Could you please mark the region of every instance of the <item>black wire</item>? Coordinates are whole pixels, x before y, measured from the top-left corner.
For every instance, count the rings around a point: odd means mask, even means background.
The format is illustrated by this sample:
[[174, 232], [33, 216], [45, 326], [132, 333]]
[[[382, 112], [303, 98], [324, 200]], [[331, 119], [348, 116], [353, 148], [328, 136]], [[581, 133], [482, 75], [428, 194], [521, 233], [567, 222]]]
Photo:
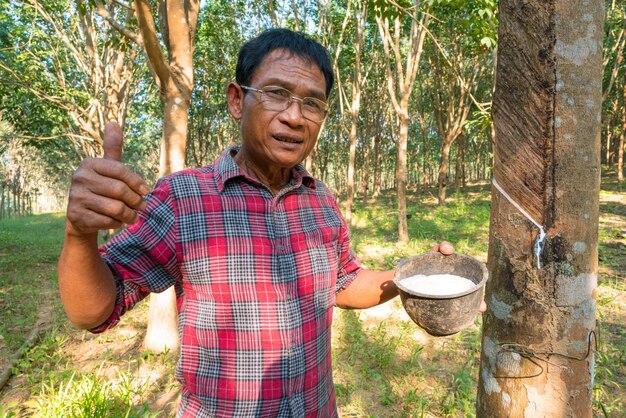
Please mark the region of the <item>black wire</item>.
[[495, 378], [518, 379], [538, 377], [540, 375], [545, 371], [544, 367], [535, 360], [551, 364], [547, 358], [538, 357], [540, 355], [549, 356], [554, 355], [574, 361], [584, 361], [592, 354], [592, 340], [595, 342], [594, 349], [597, 352], [597, 339], [595, 331], [591, 330], [588, 335], [588, 345], [586, 354], [582, 357], [577, 357], [562, 353], [557, 352], [539, 351], [534, 351], [529, 347], [521, 344], [513, 343], [501, 343], [497, 344], [502, 348], [496, 355], [496, 365], [500, 355], [508, 353], [516, 353], [536, 365], [540, 369], [538, 373], [532, 375], [522, 376], [492, 376]]

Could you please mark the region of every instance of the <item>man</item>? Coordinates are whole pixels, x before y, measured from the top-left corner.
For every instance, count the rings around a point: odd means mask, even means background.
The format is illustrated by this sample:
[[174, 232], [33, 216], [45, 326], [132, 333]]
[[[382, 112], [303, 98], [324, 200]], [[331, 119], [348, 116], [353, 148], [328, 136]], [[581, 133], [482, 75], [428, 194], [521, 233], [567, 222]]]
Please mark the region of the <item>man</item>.
[[[179, 313], [180, 357], [175, 373], [183, 388], [178, 416], [337, 416], [331, 369], [331, 324], [333, 307], [364, 308], [376, 305], [398, 295], [393, 282], [393, 271], [375, 272], [364, 268], [349, 247], [349, 231], [329, 190], [300, 166], [314, 146], [327, 113], [327, 99], [333, 84], [332, 68], [325, 48], [303, 35], [283, 29], [273, 29], [246, 43], [241, 49], [236, 72], [236, 83], [229, 83], [226, 93], [230, 114], [241, 123], [241, 145], [228, 148], [212, 166], [181, 171], [160, 180], [150, 194], [144, 182], [120, 162], [122, 136], [118, 126], [109, 126], [105, 135], [105, 159], [86, 159], [73, 177], [67, 215], [66, 239], [59, 264], [59, 283], [62, 301], [72, 323], [98, 333], [116, 324], [123, 313], [148, 294], [175, 286]], [[98, 251], [97, 231], [127, 223], [129, 227]], [[448, 254], [453, 251], [450, 244], [444, 243], [434, 249]]]

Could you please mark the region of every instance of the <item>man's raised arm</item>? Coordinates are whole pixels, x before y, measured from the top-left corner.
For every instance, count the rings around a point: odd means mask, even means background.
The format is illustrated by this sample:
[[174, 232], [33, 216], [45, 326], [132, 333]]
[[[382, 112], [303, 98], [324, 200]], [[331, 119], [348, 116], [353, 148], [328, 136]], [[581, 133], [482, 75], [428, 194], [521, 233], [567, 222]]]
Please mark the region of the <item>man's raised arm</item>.
[[99, 255], [97, 239], [99, 230], [116, 228], [125, 223], [130, 225], [138, 220], [136, 210], [142, 210], [146, 207], [143, 197], [150, 191], [144, 181], [121, 162], [123, 143], [122, 129], [116, 123], [110, 122], [105, 126], [104, 145], [104, 158], [88, 158], [82, 161], [72, 178], [67, 211], [65, 239], [58, 266], [59, 288], [63, 305], [70, 321], [77, 327], [87, 329], [101, 325], [111, 314], [115, 305], [116, 289], [112, 274]]

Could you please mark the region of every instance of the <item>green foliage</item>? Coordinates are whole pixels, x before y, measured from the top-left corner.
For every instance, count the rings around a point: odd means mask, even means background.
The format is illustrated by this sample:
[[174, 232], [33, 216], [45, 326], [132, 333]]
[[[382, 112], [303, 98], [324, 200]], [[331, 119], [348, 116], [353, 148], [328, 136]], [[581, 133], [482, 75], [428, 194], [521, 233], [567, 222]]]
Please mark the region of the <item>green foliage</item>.
[[376, 13], [376, 14], [384, 19], [393, 20], [407, 13], [407, 9], [415, 6], [408, 0], [397, 0], [392, 2], [387, 0], [367, 0], [366, 2], [368, 7]]
[[454, 28], [454, 31], [465, 36], [469, 36], [473, 44], [473, 48], [481, 48], [491, 51], [497, 46], [497, 2], [494, 0], [429, 0], [429, 4], [433, 7], [433, 11], [439, 19], [445, 19], [448, 23], [448, 27]]

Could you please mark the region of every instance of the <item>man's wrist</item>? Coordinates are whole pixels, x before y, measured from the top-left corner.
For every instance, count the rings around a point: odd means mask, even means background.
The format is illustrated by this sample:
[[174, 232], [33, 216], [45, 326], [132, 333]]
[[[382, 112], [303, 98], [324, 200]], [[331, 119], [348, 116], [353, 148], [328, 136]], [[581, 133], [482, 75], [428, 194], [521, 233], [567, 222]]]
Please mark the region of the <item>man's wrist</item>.
[[98, 235], [98, 231], [85, 233], [80, 231], [76, 228], [74, 226], [70, 221], [66, 219], [66, 224], [65, 233], [66, 239], [69, 239], [77, 241], [81, 241], [88, 244], [97, 244]]

